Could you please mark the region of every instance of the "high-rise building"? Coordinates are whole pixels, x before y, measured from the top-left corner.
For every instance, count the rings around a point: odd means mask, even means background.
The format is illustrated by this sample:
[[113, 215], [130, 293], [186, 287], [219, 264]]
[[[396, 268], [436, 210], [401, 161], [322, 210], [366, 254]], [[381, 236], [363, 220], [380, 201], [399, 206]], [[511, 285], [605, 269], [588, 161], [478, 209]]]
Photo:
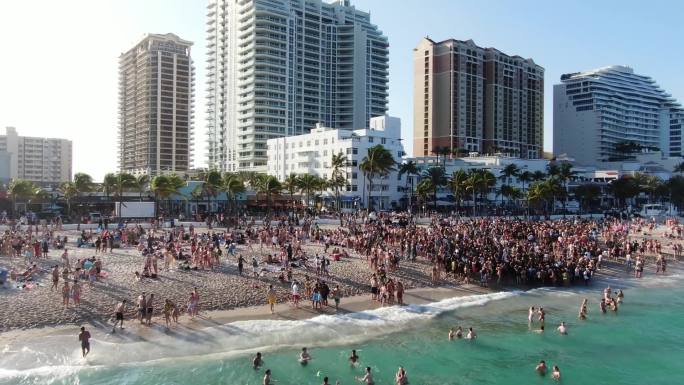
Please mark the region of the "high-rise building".
[[19, 136], [14, 127], [6, 127], [6, 135], [0, 135], [0, 180], [6, 183], [10, 179], [25, 179], [42, 186], [57, 186], [60, 182], [71, 181], [72, 171], [72, 141], [63, 139]]
[[481, 48], [471, 40], [463, 41], [452, 39], [439, 42], [424, 37], [414, 50], [414, 136], [413, 140], [414, 156], [429, 156], [438, 148], [452, 151], [495, 153], [500, 152], [523, 158], [541, 158], [543, 150], [543, 111], [544, 69], [531, 59], [507, 55], [493, 48]]
[[338, 0], [328, 3], [318, 0], [210, 0], [208, 7], [207, 125], [208, 133], [208, 167], [231, 171], [240, 170], [266, 171], [268, 139], [307, 133], [319, 123], [329, 127], [347, 129], [367, 127], [371, 117], [384, 115], [387, 109], [388, 85], [388, 40], [371, 21], [369, 14], [355, 9], [348, 0]]
[[561, 75], [561, 84], [554, 85], [554, 98], [553, 151], [555, 155], [566, 154], [580, 164], [590, 165], [602, 162], [624, 159], [626, 153], [618, 144], [634, 143], [644, 149], [658, 149], [666, 156], [682, 156], [682, 140], [681, 131], [684, 120], [684, 110], [671, 96], [664, 91], [649, 77], [637, 74], [629, 67], [615, 65], [589, 71]]
[[124, 172], [154, 175], [172, 172], [185, 172], [192, 166], [194, 73], [190, 50], [192, 43], [170, 34], [148, 34], [130, 50], [120, 56], [119, 63], [119, 169]]

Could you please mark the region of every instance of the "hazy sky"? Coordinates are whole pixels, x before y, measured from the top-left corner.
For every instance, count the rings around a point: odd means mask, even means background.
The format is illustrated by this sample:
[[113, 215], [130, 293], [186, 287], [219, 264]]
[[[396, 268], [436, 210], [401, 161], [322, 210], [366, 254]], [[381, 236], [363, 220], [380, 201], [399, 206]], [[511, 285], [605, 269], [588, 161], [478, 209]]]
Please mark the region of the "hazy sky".
[[[205, 166], [205, 122], [204, 117], [206, 0], [30, 0], [2, 0], [0, 4], [0, 111], [0, 127], [15, 126], [20, 135], [62, 137], [74, 140], [74, 172], [88, 172], [97, 179], [117, 167], [117, 128], [118, 56], [148, 32], [157, 33], [172, 32], [195, 43], [192, 53], [196, 67], [195, 166]], [[645, 1], [605, 0], [601, 1], [505, 0], [351, 0], [356, 7], [370, 12], [372, 21], [388, 36], [390, 44], [390, 95], [389, 114], [401, 117], [408, 151], [412, 121], [412, 49], [424, 35], [439, 41], [451, 37], [463, 40], [471, 38], [479, 45], [495, 47], [504, 52], [532, 58], [545, 68], [545, 150], [551, 150], [552, 120], [552, 85], [557, 83], [561, 74], [616, 64], [630, 65], [638, 73], [653, 77], [662, 88], [684, 102], [683, 50], [684, 26], [684, 2], [659, 0]]]

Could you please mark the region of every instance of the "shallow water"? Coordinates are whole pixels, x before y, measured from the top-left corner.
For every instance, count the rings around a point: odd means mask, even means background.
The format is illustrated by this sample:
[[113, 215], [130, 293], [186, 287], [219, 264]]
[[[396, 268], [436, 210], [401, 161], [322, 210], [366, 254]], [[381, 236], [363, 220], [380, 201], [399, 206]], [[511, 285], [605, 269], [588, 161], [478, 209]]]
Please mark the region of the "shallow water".
[[[321, 316], [307, 321], [244, 321], [197, 331], [182, 328], [152, 344], [144, 339], [115, 335], [101, 335], [92, 342], [93, 352], [86, 362], [80, 360], [76, 337], [55, 335], [27, 345], [11, 344], [0, 345], [0, 384], [261, 384], [263, 372], [251, 369], [251, 357], [260, 350], [278, 385], [296, 385], [321, 384], [324, 375], [349, 385], [362, 373], [362, 367], [371, 365], [377, 385], [392, 384], [397, 367], [402, 364], [408, 372], [411, 384], [531, 384], [554, 383], [550, 378], [537, 376], [533, 368], [540, 359], [561, 368], [564, 384], [684, 384], [684, 346], [681, 342], [684, 334], [684, 291], [679, 274], [665, 278], [649, 278], [641, 281], [631, 280], [625, 283], [609, 282], [612, 286], [625, 288], [625, 302], [617, 314], [600, 314], [598, 307], [602, 286], [569, 290], [543, 289], [450, 299], [423, 306], [394, 307], [340, 316]], [[527, 307], [543, 305], [547, 312], [546, 333], [540, 334], [527, 326]], [[448, 328], [456, 325], [476, 328], [479, 338], [475, 341], [447, 341]], [[298, 364], [295, 358], [303, 345], [308, 347], [314, 359], [306, 368]], [[579, 321], [576, 317], [581, 300], [589, 297], [589, 320]], [[346, 359], [354, 347], [361, 357], [361, 367], [351, 368]], [[561, 336], [554, 330], [562, 319], [569, 325], [569, 335]]]

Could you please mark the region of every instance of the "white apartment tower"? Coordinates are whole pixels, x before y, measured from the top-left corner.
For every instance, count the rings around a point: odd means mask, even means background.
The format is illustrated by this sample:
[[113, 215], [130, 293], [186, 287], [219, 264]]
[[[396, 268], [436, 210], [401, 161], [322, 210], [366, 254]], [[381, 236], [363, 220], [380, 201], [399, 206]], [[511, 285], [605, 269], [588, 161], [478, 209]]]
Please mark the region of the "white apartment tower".
[[172, 172], [186, 172], [192, 165], [194, 68], [190, 54], [192, 43], [170, 34], [148, 34], [130, 50], [120, 56], [119, 65], [119, 169], [127, 173], [157, 175]]
[[0, 180], [5, 184], [11, 179], [25, 179], [42, 186], [57, 186], [60, 182], [71, 181], [72, 171], [72, 142], [66, 139], [19, 136], [14, 127], [6, 127], [6, 135], [0, 135]]
[[226, 171], [246, 170], [266, 171], [268, 139], [307, 133], [317, 124], [344, 129], [367, 127], [371, 117], [384, 115], [387, 109], [388, 87], [388, 40], [370, 20], [370, 15], [351, 6], [349, 0], [338, 0], [328, 3], [318, 0], [210, 0], [208, 5], [207, 116], [208, 142], [208, 166]]
[[662, 151], [664, 156], [677, 157], [682, 155], [682, 123], [684, 123], [684, 110], [674, 99], [657, 85], [650, 77], [636, 74], [630, 67], [614, 65], [600, 69], [561, 75], [561, 84], [554, 85], [554, 97], [553, 152], [557, 155], [566, 154], [580, 164], [589, 165], [623, 159], [624, 155], [619, 153], [615, 147], [620, 143], [633, 142], [643, 147]]

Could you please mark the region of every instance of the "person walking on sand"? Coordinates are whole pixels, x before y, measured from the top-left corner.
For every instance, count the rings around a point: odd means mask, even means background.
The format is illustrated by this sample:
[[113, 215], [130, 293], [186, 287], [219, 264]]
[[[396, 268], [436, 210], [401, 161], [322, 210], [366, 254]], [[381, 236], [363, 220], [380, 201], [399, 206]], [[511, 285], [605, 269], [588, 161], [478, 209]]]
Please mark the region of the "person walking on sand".
[[168, 330], [171, 322], [171, 314], [173, 309], [173, 305], [171, 301], [169, 299], [165, 299], [164, 307], [163, 311], [166, 325], [166, 327]]
[[63, 304], [66, 309], [69, 305], [69, 301], [71, 293], [71, 289], [68, 282], [69, 281], [65, 281], [63, 286], [62, 291]]
[[114, 310], [115, 312], [115, 320], [114, 325], [112, 331], [114, 334], [116, 327], [117, 323], [120, 323], [120, 329], [122, 330], [124, 329], [123, 325], [124, 321], [124, 315], [126, 304], [126, 300], [124, 299], [116, 305]]
[[146, 303], [146, 313], [145, 311], [147, 325], [150, 326], [153, 313], [153, 308], [154, 294], [150, 294], [150, 295]]
[[59, 273], [60, 274], [58, 265], [56, 265], [53, 267], [52, 274], [52, 282], [53, 284], [51, 288], [51, 292], [53, 290], [58, 290], [59, 277]]
[[336, 313], [339, 309], [339, 306], [342, 294], [341, 295], [341, 291], [339, 285], [336, 285], [332, 292], [332, 296], [335, 303], [335, 307]]
[[72, 295], [75, 306], [79, 306], [80, 304], [81, 291], [81, 287], [78, 282], [79, 281], [75, 279], [73, 283], [71, 291], [72, 291]]
[[144, 322], [145, 317], [146, 313], [146, 294], [147, 293], [143, 292], [142, 293], [138, 298], [138, 318], [141, 324], [145, 323]]
[[85, 327], [81, 327], [80, 330], [79, 336], [79, 340], [81, 344], [82, 353], [82, 357], [84, 358], [89, 354], [90, 350], [90, 344], [89, 340], [91, 337], [90, 332], [86, 331]]
[[267, 301], [270, 307], [271, 314], [275, 314], [275, 309], [274, 309], [276, 302], [276, 292], [271, 283], [267, 291], [266, 298], [267, 296]]

